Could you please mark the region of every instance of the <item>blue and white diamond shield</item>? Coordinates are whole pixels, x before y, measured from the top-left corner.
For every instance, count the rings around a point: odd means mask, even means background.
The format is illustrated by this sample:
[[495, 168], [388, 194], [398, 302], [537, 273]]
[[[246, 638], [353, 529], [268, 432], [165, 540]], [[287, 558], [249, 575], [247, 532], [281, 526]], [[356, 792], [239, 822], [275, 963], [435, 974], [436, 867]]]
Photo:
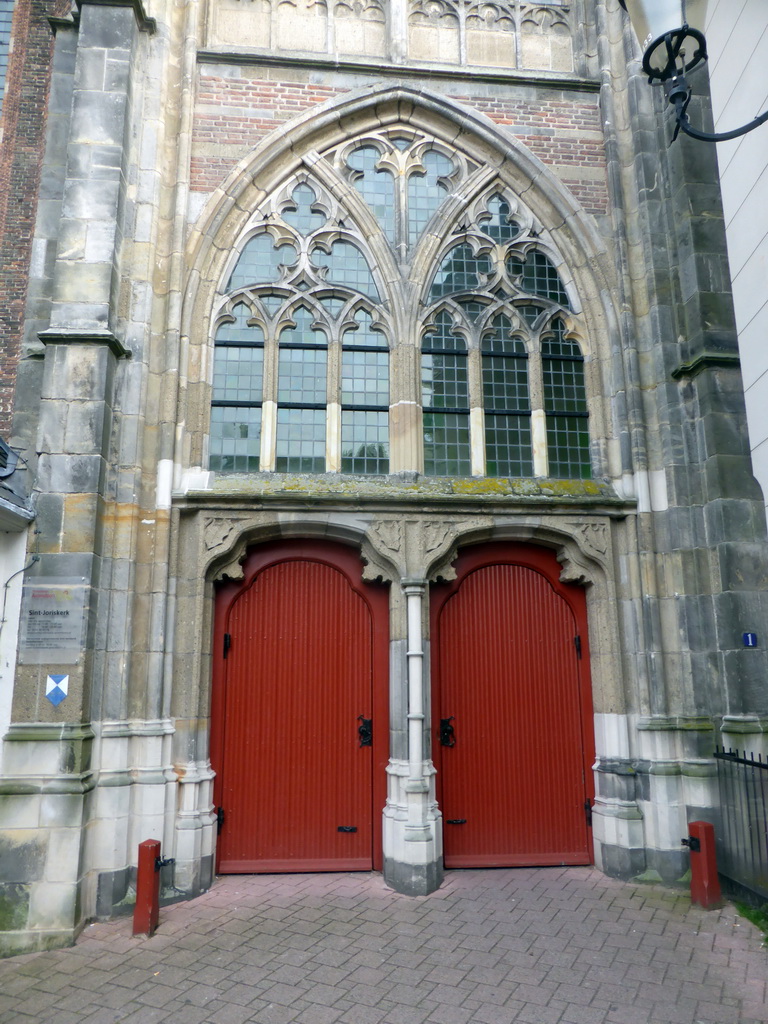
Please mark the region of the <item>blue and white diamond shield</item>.
[[46, 682], [46, 697], [54, 706], [58, 706], [68, 695], [68, 691], [69, 675], [48, 675]]

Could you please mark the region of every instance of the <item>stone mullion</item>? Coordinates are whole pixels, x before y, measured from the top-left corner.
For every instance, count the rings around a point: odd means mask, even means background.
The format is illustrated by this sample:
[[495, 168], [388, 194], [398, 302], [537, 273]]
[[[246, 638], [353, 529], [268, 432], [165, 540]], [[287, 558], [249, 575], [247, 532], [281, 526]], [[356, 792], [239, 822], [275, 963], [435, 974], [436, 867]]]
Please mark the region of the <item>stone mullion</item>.
[[393, 346], [390, 357], [390, 472], [423, 472], [422, 418], [420, 396], [421, 381], [420, 366], [420, 350], [416, 344], [400, 344]]
[[482, 369], [482, 356], [479, 345], [471, 344], [467, 354], [467, 370], [470, 411], [469, 423], [470, 431], [470, 448], [471, 470], [472, 476], [484, 476], [486, 468], [485, 424], [483, 408], [484, 404]]
[[274, 471], [276, 456], [277, 400], [279, 349], [277, 337], [271, 328], [265, 335], [263, 395], [261, 414], [261, 434], [260, 467], [262, 471]]
[[529, 357], [527, 363], [529, 394], [529, 399], [531, 410], [531, 426], [533, 469], [534, 477], [547, 477], [549, 473], [546, 415], [544, 408], [543, 368], [541, 355], [540, 344], [536, 344], [529, 352]]

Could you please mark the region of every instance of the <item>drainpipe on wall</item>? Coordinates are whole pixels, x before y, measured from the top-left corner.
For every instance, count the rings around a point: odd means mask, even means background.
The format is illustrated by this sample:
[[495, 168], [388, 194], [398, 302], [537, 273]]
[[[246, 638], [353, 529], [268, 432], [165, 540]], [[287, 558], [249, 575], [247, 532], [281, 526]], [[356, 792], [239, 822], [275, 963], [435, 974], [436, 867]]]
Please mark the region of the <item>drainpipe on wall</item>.
[[403, 580], [403, 588], [407, 602], [408, 747], [409, 763], [409, 776], [404, 788], [408, 796], [408, 820], [405, 839], [411, 842], [423, 842], [433, 839], [427, 818], [429, 785], [424, 769], [424, 675], [423, 671], [424, 651], [422, 623], [423, 602], [426, 586], [424, 580]]

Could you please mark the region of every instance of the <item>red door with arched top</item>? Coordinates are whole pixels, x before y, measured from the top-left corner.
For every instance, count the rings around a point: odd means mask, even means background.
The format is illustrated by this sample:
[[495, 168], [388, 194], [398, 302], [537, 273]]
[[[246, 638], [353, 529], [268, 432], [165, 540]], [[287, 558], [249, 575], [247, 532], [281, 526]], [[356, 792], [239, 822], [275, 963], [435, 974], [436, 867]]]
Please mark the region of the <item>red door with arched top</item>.
[[289, 541], [254, 549], [245, 561], [243, 582], [220, 584], [216, 599], [212, 733], [212, 761], [216, 774], [214, 798], [222, 820], [217, 849], [218, 870], [223, 873], [289, 871], [369, 870], [381, 867], [381, 813], [386, 797], [385, 771], [387, 750], [386, 689], [388, 653], [388, 594], [384, 587], [362, 583], [360, 557], [348, 547], [329, 543]]
[[456, 561], [457, 580], [433, 587], [431, 605], [434, 743], [439, 799], [443, 816], [445, 867], [511, 866], [592, 863], [590, 815], [594, 753], [585, 594], [583, 588], [559, 582], [560, 566], [550, 550], [521, 544], [487, 544], [463, 550]]

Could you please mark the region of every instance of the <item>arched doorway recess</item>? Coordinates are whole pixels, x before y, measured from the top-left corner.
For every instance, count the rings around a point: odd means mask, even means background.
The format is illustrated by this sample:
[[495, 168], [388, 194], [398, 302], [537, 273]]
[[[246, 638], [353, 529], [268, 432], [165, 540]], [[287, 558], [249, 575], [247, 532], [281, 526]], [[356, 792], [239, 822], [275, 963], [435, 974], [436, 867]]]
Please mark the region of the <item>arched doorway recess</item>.
[[509, 866], [592, 863], [591, 817], [594, 750], [586, 605], [583, 588], [558, 580], [561, 569], [552, 550], [534, 546], [508, 543], [478, 545], [459, 552], [456, 580], [432, 587], [431, 620], [435, 761], [438, 772], [438, 797], [443, 814], [445, 867]]
[[221, 583], [216, 593], [211, 762], [217, 773], [213, 798], [222, 813], [216, 865], [221, 873], [382, 869], [381, 812], [386, 799], [388, 634], [388, 595], [385, 587], [362, 583], [360, 558], [352, 549], [336, 543], [294, 540], [252, 548], [245, 561], [243, 581]]

